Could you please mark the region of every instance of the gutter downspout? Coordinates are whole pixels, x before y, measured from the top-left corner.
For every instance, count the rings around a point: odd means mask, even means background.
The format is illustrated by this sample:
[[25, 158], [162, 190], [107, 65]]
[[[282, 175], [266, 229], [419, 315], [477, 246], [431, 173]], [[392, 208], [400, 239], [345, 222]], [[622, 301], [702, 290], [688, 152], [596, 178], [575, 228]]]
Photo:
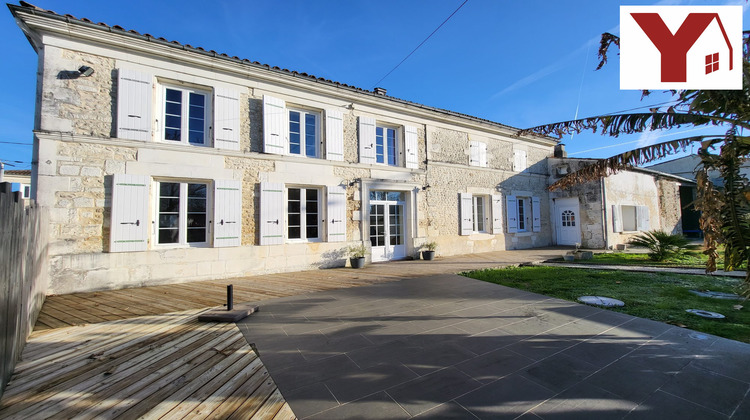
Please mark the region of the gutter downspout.
[[605, 244], [605, 249], [610, 249], [609, 237], [607, 228], [608, 224], [607, 213], [607, 207], [606, 194], [605, 179], [601, 177], [600, 181], [602, 200], [601, 199], [602, 205], [602, 222], [603, 236]]

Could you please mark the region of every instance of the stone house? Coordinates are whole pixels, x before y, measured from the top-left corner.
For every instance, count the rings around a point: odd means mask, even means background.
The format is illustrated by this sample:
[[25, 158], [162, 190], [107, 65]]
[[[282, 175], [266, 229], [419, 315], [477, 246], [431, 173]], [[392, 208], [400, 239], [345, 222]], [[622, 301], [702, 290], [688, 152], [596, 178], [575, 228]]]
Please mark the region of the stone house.
[[32, 181], [37, 202], [49, 211], [50, 223], [50, 293], [66, 293], [346, 265], [347, 245], [366, 243], [371, 262], [416, 257], [423, 242], [436, 240], [440, 256], [553, 245], [547, 161], [558, 141], [544, 136], [518, 136], [517, 130], [506, 125], [390, 97], [383, 88], [371, 91], [111, 26], [48, 11], [23, 2], [8, 7], [39, 56]]
[[4, 170], [1, 178], [0, 176], [0, 182], [6, 182], [11, 183], [11, 191], [20, 191], [23, 198], [28, 200], [31, 196], [31, 170]]
[[[661, 230], [675, 234], [683, 234], [683, 204], [680, 196], [687, 190], [694, 194], [695, 182], [687, 178], [643, 168], [632, 168], [604, 178], [563, 189], [550, 192], [550, 206], [554, 224], [554, 242], [559, 245], [580, 245], [585, 248], [602, 248], [611, 249], [627, 243], [633, 236], [648, 230]], [[593, 163], [595, 159], [585, 159], [562, 157], [558, 147], [557, 157], [548, 158], [550, 185], [567, 174]]]

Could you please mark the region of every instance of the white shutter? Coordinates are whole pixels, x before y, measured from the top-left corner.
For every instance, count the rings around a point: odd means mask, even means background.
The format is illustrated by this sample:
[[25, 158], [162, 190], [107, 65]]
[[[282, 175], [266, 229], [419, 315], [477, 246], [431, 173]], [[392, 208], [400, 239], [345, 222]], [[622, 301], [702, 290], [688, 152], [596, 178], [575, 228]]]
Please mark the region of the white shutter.
[[263, 126], [264, 134], [264, 152], [267, 153], [283, 155], [287, 153], [287, 120], [288, 118], [284, 100], [267, 95], [263, 95], [263, 106], [264, 122]]
[[327, 242], [342, 242], [346, 241], [346, 233], [347, 229], [346, 222], [346, 187], [341, 185], [327, 186]]
[[214, 216], [213, 220], [214, 238], [213, 247], [232, 247], [241, 245], [242, 219], [242, 199], [241, 182], [234, 180], [216, 180], [214, 183]]
[[513, 170], [517, 172], [523, 172], [527, 167], [527, 152], [523, 150], [514, 150], [514, 159]]
[[367, 163], [372, 164], [376, 163], [376, 152], [375, 148], [376, 136], [375, 118], [361, 116], [359, 119], [359, 141], [360, 163]]
[[646, 231], [650, 230], [650, 225], [649, 210], [647, 206], [636, 206], [636, 213], [637, 231]]
[[622, 216], [621, 207], [618, 205], [612, 205], [613, 230], [615, 232], [623, 232]]
[[532, 232], [539, 232], [541, 229], [541, 214], [540, 197], [532, 197], [531, 201], [532, 203], [532, 218], [533, 216], [532, 225]]
[[117, 104], [117, 137], [125, 139], [148, 141], [152, 140], [152, 126], [153, 114], [152, 110], [153, 94], [153, 75], [126, 69], [118, 69]]
[[492, 216], [492, 234], [502, 234], [502, 195], [492, 195], [491, 198], [492, 202], [491, 206]]
[[146, 251], [148, 247], [149, 223], [149, 200], [150, 180], [148, 176], [115, 174], [113, 178], [110, 237], [110, 252]]
[[482, 142], [478, 143], [479, 154], [478, 158], [480, 167], [487, 167], [487, 144]]
[[418, 168], [418, 149], [417, 128], [413, 126], [405, 126], [404, 130], [405, 134], [405, 156], [406, 167], [414, 169]]
[[460, 235], [468, 235], [472, 234], [473, 230], [473, 204], [472, 195], [469, 193], [460, 193]]
[[507, 233], [516, 233], [518, 229], [517, 210], [518, 212], [517, 203], [517, 197], [510, 195], [506, 197], [507, 228]]
[[240, 150], [240, 95], [239, 91], [229, 89], [217, 88], [214, 91], [214, 116], [213, 127], [214, 147], [218, 149], [236, 150]]
[[475, 141], [470, 141], [470, 147], [469, 166], [480, 166], [480, 151], [479, 142]]
[[326, 159], [336, 161], [344, 161], [344, 156], [343, 121], [343, 112], [336, 110], [326, 110]]
[[260, 245], [276, 245], [284, 243], [284, 228], [285, 224], [284, 199], [284, 184], [264, 182], [260, 184], [261, 193], [260, 202], [261, 207], [260, 218]]

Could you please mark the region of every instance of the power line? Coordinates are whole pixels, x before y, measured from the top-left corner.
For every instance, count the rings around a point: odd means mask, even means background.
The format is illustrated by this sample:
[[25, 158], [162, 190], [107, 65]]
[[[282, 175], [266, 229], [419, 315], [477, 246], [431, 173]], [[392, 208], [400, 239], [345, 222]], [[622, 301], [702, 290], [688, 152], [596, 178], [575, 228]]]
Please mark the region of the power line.
[[33, 145], [32, 143], [28, 143], [12, 142], [0, 141], [1, 144], [6, 144], [23, 145]]
[[452, 13], [428, 36], [413, 50], [392, 69], [388, 73], [375, 83], [373, 87], [376, 87], [384, 80], [402, 64], [415, 52], [428, 40], [446, 23], [469, 1], [466, 0]]

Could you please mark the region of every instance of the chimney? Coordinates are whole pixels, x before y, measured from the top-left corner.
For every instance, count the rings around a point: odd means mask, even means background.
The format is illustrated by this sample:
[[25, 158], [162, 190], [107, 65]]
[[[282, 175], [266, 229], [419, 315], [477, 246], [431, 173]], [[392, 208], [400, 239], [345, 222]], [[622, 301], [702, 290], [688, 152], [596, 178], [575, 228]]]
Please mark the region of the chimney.
[[565, 146], [562, 142], [554, 147], [554, 152], [553, 156], [556, 158], [565, 158], [567, 157], [567, 153], [565, 150]]
[[377, 95], [383, 96], [387, 96], [387, 91], [385, 88], [379, 87], [375, 87], [374, 89], [374, 93]]

